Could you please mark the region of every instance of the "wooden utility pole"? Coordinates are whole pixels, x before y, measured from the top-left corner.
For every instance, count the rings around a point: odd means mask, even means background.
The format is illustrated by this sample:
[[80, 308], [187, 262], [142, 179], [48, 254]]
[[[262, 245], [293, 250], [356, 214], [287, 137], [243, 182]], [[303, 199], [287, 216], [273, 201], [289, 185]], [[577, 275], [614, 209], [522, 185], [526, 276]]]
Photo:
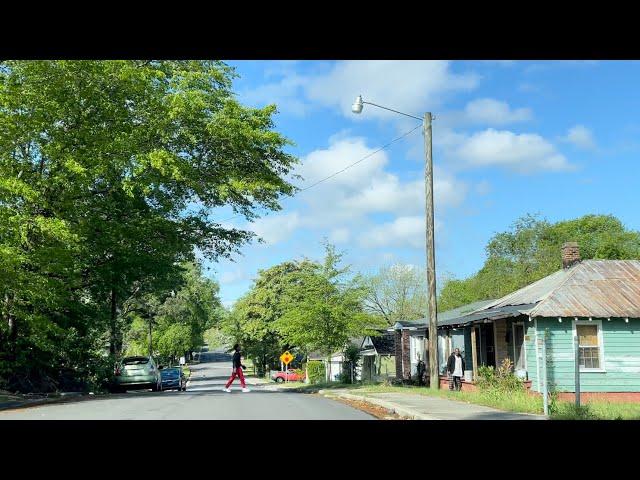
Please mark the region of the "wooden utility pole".
[[579, 337], [574, 335], [574, 355], [575, 355], [574, 359], [575, 379], [575, 406], [580, 407], [580, 372], [579, 347]]
[[436, 290], [435, 265], [434, 222], [433, 181], [432, 146], [432, 114], [428, 111], [424, 116], [424, 141], [426, 158], [425, 169], [426, 218], [426, 245], [427, 267], [428, 303], [429, 333], [429, 346], [428, 350], [429, 356], [430, 382], [430, 388], [439, 389], [438, 347], [437, 336], [437, 313]]

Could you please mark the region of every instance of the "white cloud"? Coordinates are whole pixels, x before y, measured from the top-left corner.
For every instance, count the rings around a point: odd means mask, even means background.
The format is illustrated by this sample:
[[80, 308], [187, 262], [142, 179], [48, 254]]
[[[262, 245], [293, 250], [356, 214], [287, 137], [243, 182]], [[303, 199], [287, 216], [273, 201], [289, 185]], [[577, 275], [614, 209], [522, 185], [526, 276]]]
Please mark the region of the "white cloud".
[[[301, 192], [298, 197], [299, 204], [296, 211], [264, 217], [244, 227], [254, 231], [270, 245], [285, 241], [298, 229], [304, 228], [324, 230], [333, 243], [347, 243], [352, 237], [354, 232], [368, 227], [372, 220], [371, 215], [386, 214], [401, 217], [423, 214], [425, 206], [425, 194], [424, 179], [421, 172], [414, 177], [405, 180], [387, 170], [389, 161], [387, 153], [367, 146], [363, 138], [346, 137], [341, 134], [331, 137], [328, 148], [311, 152], [303, 160], [297, 171], [305, 179], [299, 184], [303, 188], [316, 184], [313, 188]], [[434, 201], [437, 214], [462, 204], [469, 189], [468, 185], [448, 172], [436, 167], [434, 171]], [[317, 182], [341, 170], [368, 155], [370, 157], [345, 171], [321, 183]]]
[[[375, 149], [367, 147], [363, 138], [343, 138], [332, 142], [328, 149], [314, 151], [304, 159], [299, 172], [305, 179], [303, 185], [310, 185], [327, 176], [344, 168], [358, 159], [371, 155], [367, 160], [315, 187], [309, 193], [305, 193], [302, 198], [311, 206], [315, 213], [313, 217], [318, 223], [322, 223], [325, 217], [332, 222], [357, 219], [373, 213], [390, 213], [398, 215], [410, 215], [424, 210], [424, 181], [421, 175], [415, 180], [402, 181], [398, 176], [385, 170], [388, 163], [386, 152], [373, 153]], [[439, 209], [460, 205], [464, 200], [468, 189], [466, 184], [444, 171], [436, 169], [434, 173], [434, 201]]]
[[511, 109], [508, 103], [489, 98], [483, 98], [470, 101], [465, 108], [465, 115], [467, 120], [473, 123], [478, 123], [492, 125], [502, 125], [530, 120], [533, 116], [531, 110], [527, 108], [523, 108]]
[[343, 227], [341, 228], [337, 228], [331, 231], [329, 237], [329, 241], [334, 244], [341, 244], [346, 243], [351, 239], [351, 234], [348, 228]]
[[289, 74], [277, 82], [265, 84], [255, 88], [241, 92], [240, 94], [244, 102], [259, 107], [275, 103], [279, 111], [289, 113], [296, 116], [304, 116], [309, 109], [309, 105], [301, 99], [297, 89], [306, 82], [303, 78], [294, 74]]
[[569, 128], [567, 135], [562, 140], [571, 143], [577, 147], [586, 150], [595, 148], [596, 144], [594, 139], [593, 134], [590, 129], [582, 125], [577, 125]]
[[529, 173], [543, 171], [569, 171], [575, 168], [552, 144], [539, 135], [526, 133], [518, 134], [508, 131], [500, 131], [493, 129], [488, 129], [469, 136], [454, 149], [452, 153], [455, 157], [463, 162], [467, 167], [484, 167], [495, 166], [504, 167], [522, 173]]
[[[367, 248], [390, 247], [407, 247], [424, 249], [426, 240], [426, 227], [424, 214], [415, 216], [407, 216], [399, 217], [390, 222], [374, 226], [360, 235], [359, 242], [361, 246]], [[434, 224], [436, 233], [441, 229], [441, 222], [436, 218]]]
[[381, 104], [402, 111], [418, 114], [440, 104], [446, 94], [458, 91], [468, 91], [474, 89], [479, 81], [479, 76], [472, 73], [453, 73], [450, 61], [439, 61], [357, 60], [353, 61], [339, 61], [332, 64], [329, 69], [321, 73], [301, 75], [289, 70], [290, 65], [280, 66], [270, 69], [268, 77], [273, 77], [280, 73], [281, 78], [253, 89], [241, 92], [242, 99], [250, 104], [259, 105], [275, 103], [281, 111], [302, 117], [311, 109], [319, 106], [339, 109], [345, 116], [354, 119], [360, 118], [381, 118], [399, 120], [404, 118], [384, 110], [367, 106], [366, 115], [356, 116], [351, 112], [351, 106], [356, 96], [362, 94], [365, 100]]
[[301, 220], [297, 211], [294, 212], [264, 217], [257, 220], [248, 227], [252, 230], [268, 244], [274, 244], [282, 241], [289, 237], [301, 224]]
[[[351, 110], [351, 106], [356, 96], [362, 94], [365, 101], [370, 101], [409, 113], [421, 112], [432, 106], [440, 104], [444, 95], [450, 92], [471, 90], [477, 86], [479, 79], [478, 75], [468, 73], [462, 74], [452, 73], [449, 61], [420, 61], [382, 60], [368, 61], [338, 61], [328, 73], [310, 78], [305, 88], [308, 99], [323, 105], [337, 107], [346, 117], [355, 118]], [[396, 114], [365, 105], [367, 118], [397, 118]]]

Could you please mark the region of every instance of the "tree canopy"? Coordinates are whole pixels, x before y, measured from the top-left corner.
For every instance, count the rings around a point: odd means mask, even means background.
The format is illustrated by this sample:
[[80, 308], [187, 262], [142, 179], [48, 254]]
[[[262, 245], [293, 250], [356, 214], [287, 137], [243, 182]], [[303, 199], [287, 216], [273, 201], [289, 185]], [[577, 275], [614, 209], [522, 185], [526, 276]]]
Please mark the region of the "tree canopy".
[[478, 300], [498, 298], [538, 280], [562, 268], [561, 246], [566, 242], [573, 241], [578, 242], [582, 259], [640, 259], [640, 233], [626, 229], [620, 220], [611, 215], [586, 215], [580, 218], [552, 223], [533, 215], [527, 215], [514, 222], [509, 231], [498, 233], [491, 238], [486, 248], [487, 258], [482, 268], [475, 274], [466, 279], [451, 279], [444, 284], [439, 297], [438, 306], [440, 312]]
[[[113, 356], [122, 350], [123, 316], [124, 307], [131, 299], [170, 290], [180, 276], [180, 263], [195, 260], [196, 251], [209, 260], [230, 256], [254, 237], [251, 232], [222, 225], [221, 207], [253, 220], [261, 209], [278, 210], [280, 197], [295, 192], [286, 179], [297, 160], [284, 151], [289, 142], [273, 128], [274, 107], [246, 108], [232, 94], [233, 69], [220, 61], [126, 61], [4, 61], [0, 63], [0, 296], [2, 320], [0, 330], [0, 380], [22, 389], [34, 388], [33, 380], [39, 376], [55, 378], [61, 365], [80, 371], [108, 345]], [[58, 345], [67, 342], [78, 347], [62, 350]]]

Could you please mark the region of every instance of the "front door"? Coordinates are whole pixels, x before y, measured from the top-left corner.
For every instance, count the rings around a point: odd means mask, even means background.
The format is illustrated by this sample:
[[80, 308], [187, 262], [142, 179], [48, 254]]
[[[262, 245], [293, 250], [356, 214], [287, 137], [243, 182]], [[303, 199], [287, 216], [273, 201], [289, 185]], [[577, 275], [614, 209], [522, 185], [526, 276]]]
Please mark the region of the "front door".
[[494, 327], [493, 323], [483, 324], [484, 330], [485, 341], [484, 343], [486, 351], [486, 365], [496, 367], [495, 352], [495, 344]]

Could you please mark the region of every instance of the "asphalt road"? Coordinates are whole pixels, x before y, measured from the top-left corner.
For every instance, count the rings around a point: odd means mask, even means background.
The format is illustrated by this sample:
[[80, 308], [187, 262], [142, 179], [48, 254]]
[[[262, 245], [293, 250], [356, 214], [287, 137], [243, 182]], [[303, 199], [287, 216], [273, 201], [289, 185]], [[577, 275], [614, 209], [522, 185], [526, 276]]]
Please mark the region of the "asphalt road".
[[31, 408], [0, 411], [0, 419], [87, 420], [118, 420], [122, 419], [149, 420], [359, 420], [373, 420], [372, 416], [343, 404], [320, 396], [290, 392], [277, 392], [256, 384], [256, 380], [247, 378], [251, 392], [247, 393], [241, 392], [238, 378], [232, 386], [232, 393], [224, 393], [222, 389], [231, 372], [231, 359], [229, 355], [217, 352], [202, 353], [202, 363], [191, 366], [192, 376], [186, 392], [167, 391], [163, 392], [141, 391], [95, 397], [84, 397], [79, 400], [56, 404], [37, 406]]

